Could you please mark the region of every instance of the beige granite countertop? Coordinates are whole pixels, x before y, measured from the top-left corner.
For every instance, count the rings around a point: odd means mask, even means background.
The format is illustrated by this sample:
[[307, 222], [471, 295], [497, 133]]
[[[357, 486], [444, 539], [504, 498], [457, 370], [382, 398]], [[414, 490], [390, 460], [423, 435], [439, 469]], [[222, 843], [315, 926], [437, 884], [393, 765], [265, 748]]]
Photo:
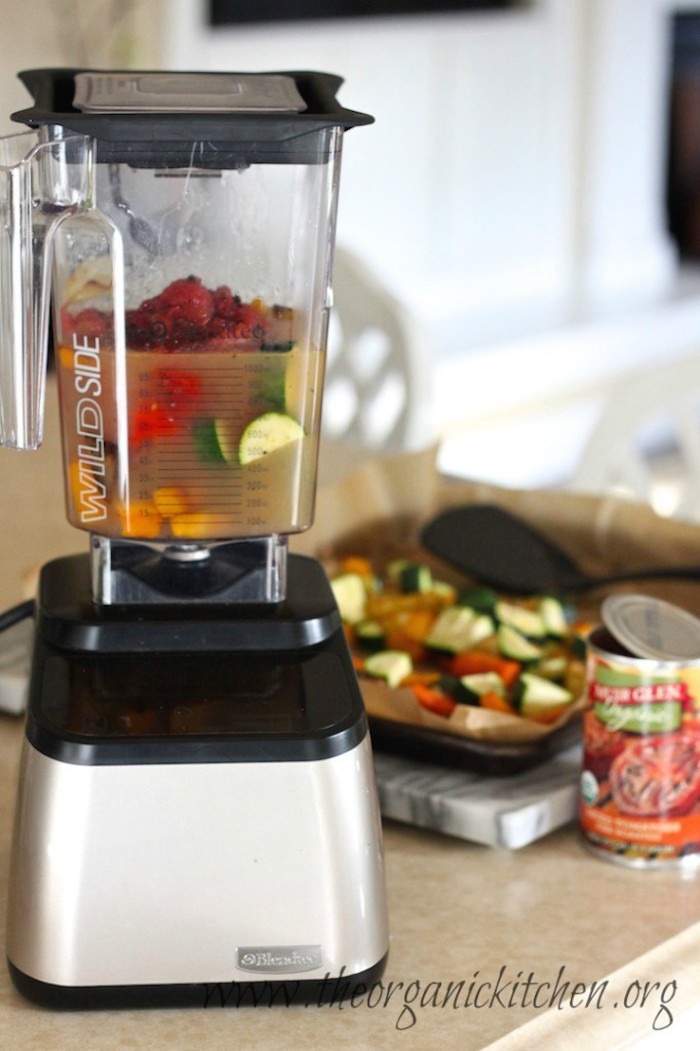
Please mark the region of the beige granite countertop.
[[[573, 825], [516, 852], [488, 848], [387, 821], [385, 835], [391, 935], [390, 957], [382, 985], [355, 1004], [265, 1009], [156, 1010], [55, 1014], [26, 1003], [12, 988], [4, 963], [0, 968], [0, 1046], [8, 1051], [135, 1048], [166, 1051], [247, 1048], [283, 1050], [301, 1047], [357, 1050], [446, 1048], [478, 1051], [497, 1041], [498, 1050], [538, 1047], [539, 1051], [595, 1047], [606, 1049], [636, 1046], [636, 1037], [651, 1036], [650, 1048], [662, 1051], [681, 1014], [700, 1001], [700, 890], [700, 875], [688, 876], [678, 871], [637, 871], [604, 862], [584, 848]], [[24, 572], [51, 555], [85, 549], [85, 538], [64, 522], [54, 413], [51, 400], [47, 447], [36, 454], [0, 450], [0, 522], [4, 531], [0, 562], [0, 604], [2, 608], [24, 597]], [[6, 894], [12, 815], [22, 731], [20, 719], [0, 715], [0, 902]], [[623, 967], [602, 1003], [565, 1011], [522, 1006], [523, 982], [545, 1000], [548, 989], [579, 983], [587, 990]], [[459, 1006], [441, 1005], [449, 983], [464, 982]], [[634, 983], [650, 982], [645, 1007], [630, 1005], [640, 989]], [[463, 1006], [470, 985], [480, 988], [480, 1006]], [[672, 1025], [662, 1033], [651, 1027], [671, 1017]], [[0, 923], [4, 934], [4, 903]]]

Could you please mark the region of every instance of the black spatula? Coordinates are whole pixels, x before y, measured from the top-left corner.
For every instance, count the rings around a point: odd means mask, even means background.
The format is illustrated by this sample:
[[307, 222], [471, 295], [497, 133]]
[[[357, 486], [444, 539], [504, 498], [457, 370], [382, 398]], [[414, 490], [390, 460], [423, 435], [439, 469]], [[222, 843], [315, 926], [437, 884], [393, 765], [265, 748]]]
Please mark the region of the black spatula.
[[690, 566], [655, 567], [594, 577], [583, 572], [569, 556], [538, 531], [511, 513], [493, 505], [467, 505], [450, 509], [440, 514], [425, 526], [420, 539], [428, 550], [456, 568], [481, 582], [515, 594], [528, 594], [544, 591], [567, 591], [591, 589], [600, 585], [616, 582], [660, 578], [700, 579], [700, 565]]

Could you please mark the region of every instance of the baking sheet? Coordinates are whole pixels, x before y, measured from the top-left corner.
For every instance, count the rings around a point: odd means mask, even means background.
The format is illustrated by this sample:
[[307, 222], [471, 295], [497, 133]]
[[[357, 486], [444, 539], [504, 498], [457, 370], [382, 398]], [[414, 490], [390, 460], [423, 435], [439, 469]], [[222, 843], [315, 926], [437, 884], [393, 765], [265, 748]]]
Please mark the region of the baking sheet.
[[370, 716], [369, 722], [373, 745], [376, 751], [404, 756], [410, 759], [432, 763], [489, 776], [506, 777], [516, 775], [531, 769], [575, 744], [581, 742], [581, 718], [576, 718], [549, 735], [527, 742], [495, 742], [473, 739], [392, 720]]

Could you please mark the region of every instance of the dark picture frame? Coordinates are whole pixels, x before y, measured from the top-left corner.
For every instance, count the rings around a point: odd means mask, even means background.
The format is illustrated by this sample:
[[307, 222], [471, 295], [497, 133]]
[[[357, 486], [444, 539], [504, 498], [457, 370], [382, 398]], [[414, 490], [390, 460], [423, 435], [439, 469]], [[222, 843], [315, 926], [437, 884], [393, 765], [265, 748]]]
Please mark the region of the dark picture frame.
[[209, 25], [219, 27], [247, 23], [259, 23], [321, 20], [470, 12], [509, 8], [520, 6], [519, 0], [209, 0]]

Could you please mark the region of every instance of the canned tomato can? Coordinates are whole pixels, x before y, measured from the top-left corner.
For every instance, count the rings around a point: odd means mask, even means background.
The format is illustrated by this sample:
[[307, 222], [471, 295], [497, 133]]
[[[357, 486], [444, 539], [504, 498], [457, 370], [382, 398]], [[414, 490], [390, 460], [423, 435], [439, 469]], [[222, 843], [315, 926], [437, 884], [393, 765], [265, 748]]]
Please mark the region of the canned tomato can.
[[583, 753], [579, 813], [581, 829], [588, 846], [607, 859], [637, 868], [700, 867], [700, 620], [670, 604], [644, 596], [622, 595], [605, 600], [602, 610], [604, 624], [589, 636], [586, 676], [586, 704], [583, 717]]

